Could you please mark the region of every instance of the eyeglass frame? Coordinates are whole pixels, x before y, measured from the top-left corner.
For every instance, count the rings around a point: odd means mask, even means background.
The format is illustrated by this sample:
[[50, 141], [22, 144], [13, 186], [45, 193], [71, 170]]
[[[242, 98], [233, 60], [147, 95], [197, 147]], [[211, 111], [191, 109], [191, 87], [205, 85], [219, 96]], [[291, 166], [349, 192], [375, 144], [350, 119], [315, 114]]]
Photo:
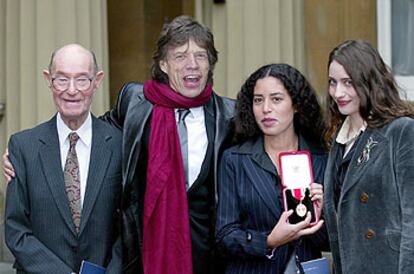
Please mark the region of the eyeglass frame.
[[[96, 78], [95, 76], [91, 77], [82, 76], [76, 77], [69, 77], [58, 75], [60, 76], [52, 77], [51, 78], [51, 86], [57, 91], [62, 92], [66, 92], [70, 87], [71, 81], [73, 80], [74, 85], [75, 89], [81, 92], [84, 92], [88, 90], [92, 85], [92, 81]], [[56, 87], [54, 81], [59, 78], [63, 78], [68, 80], [68, 83], [66, 88], [65, 89], [61, 89]], [[89, 80], [89, 84], [87, 88], [83, 89], [79, 89], [77, 84], [76, 81], [78, 79], [83, 77], [85, 77], [85, 79]]]

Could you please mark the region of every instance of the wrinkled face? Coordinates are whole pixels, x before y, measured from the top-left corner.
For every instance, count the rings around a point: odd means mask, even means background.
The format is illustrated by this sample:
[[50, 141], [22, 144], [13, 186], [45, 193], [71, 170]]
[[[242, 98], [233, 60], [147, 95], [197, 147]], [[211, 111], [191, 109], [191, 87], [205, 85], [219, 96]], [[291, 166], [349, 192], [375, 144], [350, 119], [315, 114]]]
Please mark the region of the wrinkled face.
[[269, 76], [258, 80], [254, 88], [253, 101], [253, 112], [257, 124], [265, 136], [281, 136], [285, 134], [294, 134], [294, 128], [293, 119], [295, 111], [290, 95], [281, 81], [274, 77]]
[[94, 75], [93, 60], [89, 52], [81, 48], [75, 47], [68, 47], [57, 52], [54, 58], [51, 73], [47, 69], [43, 73], [45, 78], [48, 82], [52, 92], [55, 105], [63, 120], [67, 125], [69, 121], [76, 121], [82, 123], [86, 118], [90, 110], [93, 96], [103, 77], [103, 72], [101, 71]]
[[182, 45], [168, 50], [166, 60], [160, 61], [160, 67], [162, 71], [168, 75], [169, 81], [169, 86], [177, 92], [186, 97], [193, 98], [201, 94], [205, 87], [207, 82], [210, 67], [209, 63], [207, 50], [197, 45], [197, 44], [192, 38], [188, 42]]
[[345, 70], [343, 66], [336, 61], [333, 61], [329, 66], [329, 94], [336, 103], [339, 111], [343, 115], [360, 117], [359, 111], [360, 103], [360, 99], [354, 87], [352, 80], [348, 74]]

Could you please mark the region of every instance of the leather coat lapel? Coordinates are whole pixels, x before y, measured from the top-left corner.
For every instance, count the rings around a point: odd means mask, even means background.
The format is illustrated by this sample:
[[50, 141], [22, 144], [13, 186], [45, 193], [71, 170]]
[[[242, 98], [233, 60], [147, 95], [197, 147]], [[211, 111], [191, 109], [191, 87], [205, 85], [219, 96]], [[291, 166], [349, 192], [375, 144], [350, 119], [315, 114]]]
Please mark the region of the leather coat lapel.
[[[123, 148], [124, 146], [124, 156], [128, 155], [130, 157], [123, 157], [123, 177], [124, 182], [132, 182], [138, 159], [140, 154], [143, 141], [143, 138], [142, 138], [145, 127], [146, 122], [149, 120], [153, 105], [144, 98], [140, 100], [135, 101], [128, 106], [128, 115], [126, 115], [126, 119], [124, 122], [123, 137], [124, 143]], [[144, 97], [143, 93], [141, 97]], [[128, 178], [125, 176], [128, 175]]]
[[[217, 96], [214, 96], [216, 116], [215, 131], [215, 144], [221, 144], [225, 141], [224, 140], [228, 135], [229, 127], [231, 120], [233, 116], [225, 116], [230, 112], [226, 112], [222, 102], [221, 102]], [[218, 158], [220, 150], [220, 146], [216, 146], [214, 149], [214, 155], [215, 171], [217, 167]]]
[[107, 148], [111, 146], [107, 145], [111, 140], [112, 136], [105, 132], [102, 127], [94, 116], [92, 116], [92, 143], [89, 168], [85, 194], [84, 201], [81, 218], [80, 235], [86, 225], [96, 200], [105, 178], [106, 171], [110, 161], [112, 152], [113, 151]]
[[[234, 112], [234, 109], [230, 109], [229, 107], [224, 105], [223, 99], [217, 96], [213, 93], [212, 99], [214, 99], [215, 119], [215, 127], [214, 150], [213, 160], [214, 168], [214, 176], [215, 190], [219, 189], [217, 187], [218, 168], [220, 152], [222, 151], [222, 145], [225, 145], [225, 141], [226, 137], [231, 137], [229, 135], [229, 131], [233, 130], [232, 120]], [[216, 190], [215, 197], [216, 201], [218, 200], [217, 191]]]
[[65, 186], [61, 162], [59, 142], [56, 124], [56, 115], [48, 123], [47, 132], [46, 130], [39, 140], [42, 144], [39, 152], [43, 171], [58, 209], [70, 230], [75, 234], [76, 234], [72, 218], [68, 200], [65, 190]]

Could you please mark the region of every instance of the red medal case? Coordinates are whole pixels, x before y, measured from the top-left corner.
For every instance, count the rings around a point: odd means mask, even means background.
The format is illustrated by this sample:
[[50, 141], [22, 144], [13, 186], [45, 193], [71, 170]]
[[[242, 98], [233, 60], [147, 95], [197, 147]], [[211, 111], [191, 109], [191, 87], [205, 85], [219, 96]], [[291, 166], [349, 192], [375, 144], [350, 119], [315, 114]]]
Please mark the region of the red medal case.
[[312, 215], [310, 226], [315, 225], [319, 219], [316, 201], [311, 202], [310, 191], [310, 187], [313, 182], [313, 177], [311, 159], [308, 151], [296, 151], [294, 152], [283, 152], [279, 154], [280, 175], [283, 188], [283, 197], [285, 212], [291, 209], [295, 212], [289, 217], [289, 223], [294, 224], [299, 222], [305, 220], [307, 212], [311, 212], [311, 217]]

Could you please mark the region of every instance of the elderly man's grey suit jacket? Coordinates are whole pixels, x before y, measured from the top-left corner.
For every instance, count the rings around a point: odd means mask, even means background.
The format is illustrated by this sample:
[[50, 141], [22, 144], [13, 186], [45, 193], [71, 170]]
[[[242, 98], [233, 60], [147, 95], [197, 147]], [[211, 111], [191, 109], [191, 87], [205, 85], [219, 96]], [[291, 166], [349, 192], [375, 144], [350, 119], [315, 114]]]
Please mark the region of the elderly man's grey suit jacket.
[[121, 163], [121, 155], [122, 135], [120, 131], [92, 116], [92, 143], [88, 176], [82, 212], [79, 236], [75, 231], [68, 200], [65, 190], [57, 129], [56, 128], [56, 116], [49, 121], [34, 128], [17, 133], [11, 137], [9, 145], [10, 158], [16, 171], [16, 177], [8, 184], [6, 205], [5, 224], [6, 243], [16, 258], [15, 266], [19, 273], [36, 273], [49, 274], [78, 272], [82, 259], [107, 267], [107, 273], [121, 273], [122, 263], [118, 222], [119, 216], [120, 197], [122, 188]]
[[396, 119], [385, 126], [377, 129], [367, 129], [360, 138], [350, 163], [348, 171], [344, 179], [337, 209], [334, 203], [334, 163], [340, 150], [336, 142], [333, 147], [329, 158], [325, 176], [325, 218], [329, 234], [336, 273], [352, 274], [359, 273], [414, 273], [414, 120], [406, 117]]

